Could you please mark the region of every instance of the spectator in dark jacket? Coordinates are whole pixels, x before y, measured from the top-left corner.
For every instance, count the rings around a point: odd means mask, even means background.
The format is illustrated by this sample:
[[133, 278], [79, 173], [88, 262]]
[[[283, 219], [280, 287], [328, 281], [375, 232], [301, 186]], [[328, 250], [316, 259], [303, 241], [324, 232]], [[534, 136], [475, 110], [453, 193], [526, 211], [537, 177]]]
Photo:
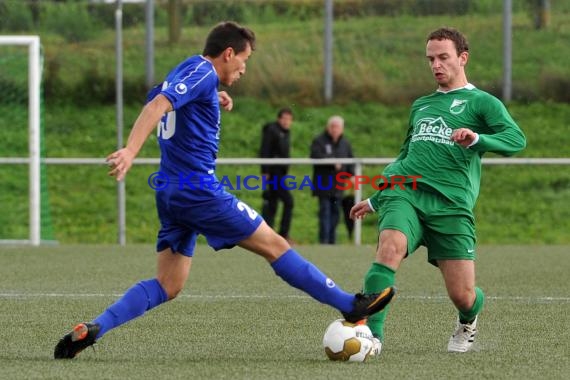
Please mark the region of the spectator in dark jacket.
[[[328, 165], [314, 165], [313, 180], [314, 189], [313, 195], [318, 197], [319, 201], [319, 240], [321, 244], [336, 244], [336, 228], [339, 220], [343, 191], [337, 188], [336, 175], [340, 172], [347, 172], [354, 175], [354, 170], [353, 165], [349, 165], [337, 163]], [[352, 158], [353, 154], [351, 145], [347, 139], [343, 136], [344, 128], [344, 119], [339, 116], [333, 116], [328, 119], [325, 131], [314, 139], [311, 146], [311, 153], [310, 157], [319, 159], [330, 158]], [[347, 184], [339, 184], [344, 188]]]
[[[265, 177], [267, 185], [263, 192], [263, 197], [262, 216], [270, 227], [273, 227], [278, 207], [279, 199], [283, 204], [283, 208], [281, 221], [279, 230], [279, 234], [290, 242], [289, 234], [292, 218], [292, 212], [294, 205], [294, 201], [290, 191], [281, 186], [282, 178], [288, 173], [289, 165], [261, 165], [261, 175]], [[263, 158], [290, 158], [290, 130], [293, 120], [293, 114], [291, 109], [287, 108], [282, 108], [278, 113], [276, 121], [264, 125], [262, 133], [262, 140], [259, 157]]]

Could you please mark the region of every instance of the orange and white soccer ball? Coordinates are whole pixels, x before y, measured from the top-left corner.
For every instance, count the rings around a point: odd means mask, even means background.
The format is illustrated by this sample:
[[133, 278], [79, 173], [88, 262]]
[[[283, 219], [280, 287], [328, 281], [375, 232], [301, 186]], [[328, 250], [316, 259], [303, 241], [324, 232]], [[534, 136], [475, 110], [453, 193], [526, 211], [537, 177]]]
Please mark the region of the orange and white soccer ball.
[[373, 337], [372, 333], [366, 324], [355, 324], [348, 322], [343, 319], [337, 319], [328, 326], [323, 337], [323, 344], [326, 355], [330, 360], [341, 361], [364, 362], [371, 354], [373, 347]]

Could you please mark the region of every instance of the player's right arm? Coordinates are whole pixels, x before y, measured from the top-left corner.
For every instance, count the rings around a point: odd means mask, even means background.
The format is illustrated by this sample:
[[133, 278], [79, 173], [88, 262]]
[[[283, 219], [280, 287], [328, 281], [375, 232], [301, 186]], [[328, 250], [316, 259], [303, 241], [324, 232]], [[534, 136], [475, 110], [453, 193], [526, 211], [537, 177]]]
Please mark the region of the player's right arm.
[[402, 160], [407, 156], [409, 145], [413, 131], [413, 128], [411, 124], [410, 125], [407, 134], [406, 138], [400, 149], [399, 153], [394, 162], [397, 162]]
[[408, 121], [408, 128], [405, 139], [396, 158], [395, 158], [394, 162], [388, 165], [385, 170], [386, 171], [392, 164], [402, 160], [407, 156], [409, 148], [410, 141], [413, 133], [413, 121], [414, 115], [416, 111], [419, 107], [426, 103], [421, 103], [418, 106], [419, 99], [418, 99], [412, 104]]
[[[390, 167], [398, 162], [403, 160], [407, 156], [410, 142], [413, 132], [412, 118], [410, 115], [409, 127], [407, 133], [406, 138], [400, 149], [400, 151], [394, 162], [393, 162], [386, 167], [383, 173], [384, 177], [389, 177], [390, 175], [396, 173], [390, 173]], [[364, 211], [363, 217], [367, 212], [375, 212], [378, 208], [378, 199], [382, 190], [378, 190], [369, 198], [365, 200], [366, 204], [361, 206]], [[351, 217], [352, 215], [352, 209], [351, 211]]]
[[168, 112], [172, 111], [173, 107], [169, 100], [163, 95], [159, 94], [155, 98], [145, 105], [135, 122], [131, 131], [125, 147], [112, 153], [106, 157], [111, 169], [108, 175], [116, 177], [117, 181], [122, 180], [132, 165], [133, 160], [137, 155], [150, 134], [158, 124], [163, 115]]
[[362, 219], [369, 213], [376, 211], [371, 207], [370, 203], [370, 199], [366, 199], [366, 200], [361, 201], [353, 206], [350, 211], [349, 215], [352, 220]]

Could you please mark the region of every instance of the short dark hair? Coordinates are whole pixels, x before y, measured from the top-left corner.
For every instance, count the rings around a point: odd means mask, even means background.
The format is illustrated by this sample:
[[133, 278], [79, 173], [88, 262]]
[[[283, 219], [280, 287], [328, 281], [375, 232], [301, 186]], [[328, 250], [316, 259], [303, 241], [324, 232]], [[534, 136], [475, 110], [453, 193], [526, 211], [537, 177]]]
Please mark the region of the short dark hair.
[[285, 107], [279, 110], [277, 115], [279, 119], [280, 118], [285, 114], [289, 114], [289, 115], [293, 116], [293, 112], [292, 112], [291, 108]]
[[246, 49], [248, 44], [250, 45], [252, 50], [255, 50], [255, 35], [253, 31], [248, 28], [241, 26], [235, 22], [231, 21], [226, 21], [220, 23], [213, 28], [208, 35], [203, 51], [203, 55], [215, 58], [219, 56], [223, 51], [229, 47], [233, 48], [233, 49], [237, 55]]
[[469, 50], [468, 42], [466, 38], [462, 33], [457, 30], [453, 28], [446, 27], [442, 27], [430, 33], [427, 38], [427, 43], [431, 40], [450, 40], [454, 43], [458, 56], [464, 52], [468, 52]]

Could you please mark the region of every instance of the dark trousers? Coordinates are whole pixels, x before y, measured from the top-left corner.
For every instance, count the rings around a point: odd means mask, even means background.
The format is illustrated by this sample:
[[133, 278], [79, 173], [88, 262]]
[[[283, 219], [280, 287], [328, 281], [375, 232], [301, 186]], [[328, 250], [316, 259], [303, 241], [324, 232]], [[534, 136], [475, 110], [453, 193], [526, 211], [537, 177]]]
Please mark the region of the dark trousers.
[[352, 239], [354, 227], [354, 222], [350, 217], [350, 212], [351, 208], [355, 205], [354, 195], [347, 195], [342, 198], [342, 206], [344, 217], [345, 224], [348, 232], [349, 239]]
[[290, 191], [284, 188], [280, 184], [280, 177], [272, 174], [271, 179], [276, 178], [276, 187], [269, 183], [267, 187], [263, 192], [263, 197], [262, 216], [268, 225], [273, 228], [278, 208], [278, 203], [280, 199], [283, 204], [283, 208], [281, 221], [279, 231], [278, 231], [281, 236], [288, 238], [292, 219], [292, 213], [294, 206], [294, 201]]
[[336, 196], [319, 196], [319, 242], [322, 244], [336, 244], [336, 228], [339, 221], [341, 201], [341, 198]]

